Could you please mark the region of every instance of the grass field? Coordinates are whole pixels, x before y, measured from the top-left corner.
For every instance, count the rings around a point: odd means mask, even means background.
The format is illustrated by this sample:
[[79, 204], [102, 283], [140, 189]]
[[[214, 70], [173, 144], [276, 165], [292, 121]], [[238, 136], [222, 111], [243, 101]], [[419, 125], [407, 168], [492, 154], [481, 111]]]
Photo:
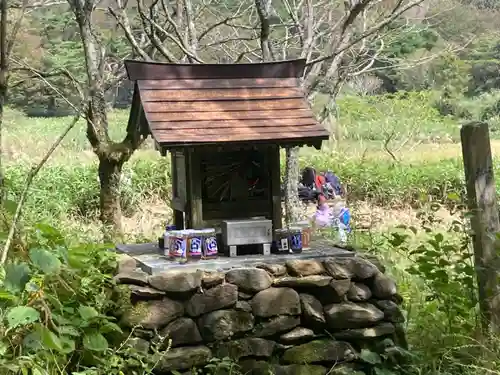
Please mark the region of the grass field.
[[[453, 220], [463, 221], [462, 216], [451, 211], [463, 189], [463, 171], [459, 138], [460, 124], [450, 118], [444, 118], [429, 106], [429, 97], [412, 94], [407, 97], [362, 99], [358, 98], [344, 98], [339, 101], [339, 115], [329, 126], [338, 139], [320, 151], [306, 148], [301, 150], [301, 164], [335, 171], [347, 187], [349, 204], [353, 212], [355, 226], [369, 228], [352, 236], [354, 241], [385, 259], [404, 296], [409, 339], [413, 347], [412, 374], [500, 374], [500, 358], [495, 341], [487, 348], [477, 344], [474, 322], [474, 303], [468, 296], [464, 283], [473, 281], [473, 275], [466, 274], [452, 263], [432, 258], [415, 258], [409, 255], [417, 246], [430, 247], [437, 232], [443, 236], [439, 251], [450, 259], [463, 250], [459, 243], [465, 240], [466, 224], [458, 230], [450, 225]], [[80, 121], [35, 180], [24, 214], [24, 224], [46, 222], [59, 228], [73, 240], [88, 241], [101, 239], [98, 218], [98, 184], [95, 158], [85, 138], [84, 122]], [[131, 242], [156, 238], [169, 216], [169, 161], [158, 154], [149, 143], [136, 153], [124, 170], [122, 193], [124, 213], [124, 230]], [[40, 159], [70, 119], [44, 119], [26, 118], [14, 111], [7, 111], [3, 146], [7, 177], [13, 197], [18, 196], [29, 168]], [[126, 111], [114, 111], [109, 115], [111, 136], [118, 141], [124, 134], [128, 115]], [[413, 225], [419, 230], [416, 235], [411, 234], [405, 241], [394, 241], [393, 228], [400, 224]], [[493, 139], [492, 146], [494, 155], [500, 155], [500, 140]], [[393, 157], [383, 147], [388, 137], [392, 138], [388, 145]], [[477, 354], [473, 357], [466, 357], [464, 348]], [[437, 278], [445, 272], [446, 282]]]

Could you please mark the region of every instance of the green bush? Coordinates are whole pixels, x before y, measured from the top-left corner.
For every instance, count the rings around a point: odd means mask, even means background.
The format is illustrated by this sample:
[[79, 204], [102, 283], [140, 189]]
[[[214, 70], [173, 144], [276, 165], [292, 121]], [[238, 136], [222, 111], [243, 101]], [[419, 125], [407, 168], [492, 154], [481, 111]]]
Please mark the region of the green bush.
[[[47, 165], [34, 181], [26, 205], [25, 211], [30, 221], [35, 222], [46, 220], [54, 224], [62, 216], [77, 216], [84, 220], [96, 220], [99, 207], [99, 185], [96, 164], [83, 164], [78, 166], [56, 165]], [[168, 157], [153, 162], [139, 159], [127, 164], [124, 169], [121, 194], [123, 210], [125, 215], [131, 214], [146, 199], [155, 196], [168, 200], [170, 192], [170, 166]], [[24, 184], [28, 169], [26, 165], [11, 165], [6, 168], [6, 177], [8, 181], [12, 200], [17, 200]]]
[[0, 374], [29, 374], [44, 374], [117, 375], [125, 373], [139, 375], [148, 374], [155, 365], [154, 359], [143, 356], [128, 343], [129, 333], [121, 330], [117, 323], [117, 312], [124, 306], [122, 301], [131, 294], [115, 286], [112, 277], [117, 265], [114, 255], [101, 246], [90, 245], [68, 246], [62, 235], [54, 228], [40, 224], [28, 231], [27, 245], [20, 253], [11, 254], [9, 261], [0, 267]]
[[438, 139], [455, 140], [459, 138], [457, 122], [451, 118], [444, 117], [432, 105], [435, 93], [429, 92], [400, 92], [396, 94], [391, 94], [368, 96], [346, 96], [338, 99], [339, 117], [338, 124], [341, 128], [343, 139], [361, 141], [385, 141], [390, 134], [393, 139], [402, 140], [409, 138], [413, 141], [430, 142]]
[[[331, 170], [338, 174], [348, 190], [349, 200], [367, 200], [380, 205], [390, 206], [407, 204], [418, 205], [423, 196], [428, 196], [440, 201], [447, 198], [447, 192], [462, 190], [463, 178], [463, 168], [459, 159], [452, 159], [435, 162], [425, 162], [418, 164], [403, 164], [384, 163], [374, 160], [363, 160], [352, 158], [345, 158], [337, 154], [317, 154], [300, 159], [302, 166], [312, 165], [319, 170]], [[97, 221], [99, 202], [99, 192], [96, 166], [91, 164], [75, 166], [53, 165], [46, 166], [34, 182], [25, 206], [25, 218], [31, 222], [46, 221], [56, 225], [63, 216], [77, 216], [83, 221]], [[169, 204], [171, 191], [170, 178], [170, 166], [168, 158], [153, 160], [136, 159], [127, 164], [124, 170], [122, 189], [122, 205], [125, 216], [132, 215], [142, 203], [149, 198], [156, 197]], [[6, 170], [6, 176], [9, 182], [11, 198], [17, 200], [22, 189], [27, 171], [27, 167], [22, 165], [11, 165]]]
[[428, 205], [418, 212], [419, 223], [412, 227], [402, 225], [387, 232], [371, 234], [357, 239], [361, 246], [377, 257], [382, 258], [384, 264], [388, 266], [388, 271], [397, 281], [399, 292], [403, 298], [403, 307], [406, 319], [405, 326], [412, 356], [405, 370], [401, 373], [412, 375], [469, 375], [498, 374], [500, 370], [500, 338], [497, 334], [487, 337], [480, 335], [480, 317], [478, 309], [478, 293], [469, 231], [468, 216], [460, 202], [454, 200], [454, 205], [449, 211], [452, 221], [446, 223], [436, 212], [446, 207], [435, 203]]

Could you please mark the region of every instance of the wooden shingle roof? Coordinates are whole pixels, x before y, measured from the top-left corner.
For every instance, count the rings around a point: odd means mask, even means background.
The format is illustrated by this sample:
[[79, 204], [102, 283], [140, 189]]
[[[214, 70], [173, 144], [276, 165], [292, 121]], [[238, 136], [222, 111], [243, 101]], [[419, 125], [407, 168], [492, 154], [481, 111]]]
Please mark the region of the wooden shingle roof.
[[319, 148], [322, 140], [328, 139], [329, 134], [325, 128], [318, 123], [301, 89], [299, 81], [305, 66], [305, 60], [297, 60], [271, 63], [249, 64], [167, 64], [127, 60], [125, 64], [129, 79], [136, 82], [131, 114], [131, 121], [133, 109], [142, 111], [152, 136], [161, 148], [232, 142], [269, 142], [284, 145], [299, 145], [308, 144]]

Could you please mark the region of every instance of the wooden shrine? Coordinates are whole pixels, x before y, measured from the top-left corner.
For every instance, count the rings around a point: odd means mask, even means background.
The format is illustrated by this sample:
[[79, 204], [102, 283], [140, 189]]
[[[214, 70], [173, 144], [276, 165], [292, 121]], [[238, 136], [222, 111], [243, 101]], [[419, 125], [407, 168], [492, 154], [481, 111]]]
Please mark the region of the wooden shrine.
[[164, 155], [171, 154], [172, 182], [172, 207], [174, 211], [174, 223], [178, 229], [191, 228], [217, 227], [222, 220], [261, 216], [272, 220], [274, 229], [282, 228], [282, 219], [280, 183], [280, 147], [290, 147], [308, 145], [320, 148], [322, 141], [328, 139], [329, 134], [316, 120], [300, 86], [300, 79], [305, 67], [305, 59], [271, 63], [245, 64], [171, 64], [134, 61], [129, 60], [125, 62], [129, 80], [135, 81], [133, 101], [128, 126], [139, 127], [144, 133], [152, 136], [159, 151]]

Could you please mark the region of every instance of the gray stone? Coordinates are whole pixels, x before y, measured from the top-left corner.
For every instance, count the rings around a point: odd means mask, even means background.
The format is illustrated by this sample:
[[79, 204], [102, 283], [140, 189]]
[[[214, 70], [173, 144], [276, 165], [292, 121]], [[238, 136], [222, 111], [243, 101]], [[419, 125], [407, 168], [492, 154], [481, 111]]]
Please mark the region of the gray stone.
[[330, 282], [330, 286], [334, 291], [335, 295], [339, 301], [343, 299], [351, 288], [351, 283], [350, 279], [334, 279]]
[[251, 359], [247, 359], [240, 362], [241, 373], [247, 375], [322, 375], [329, 373], [327, 368], [317, 365], [298, 365], [294, 364], [290, 365], [279, 365], [270, 363], [266, 361]]
[[356, 365], [352, 363], [347, 363], [343, 364], [339, 364], [330, 369], [328, 375], [367, 375], [362, 371], [356, 368]]
[[334, 279], [350, 279], [354, 278], [360, 280], [368, 279], [380, 272], [375, 265], [366, 259], [358, 257], [352, 258], [331, 258], [325, 261], [324, 264], [326, 270]]
[[125, 254], [118, 254], [117, 257], [117, 269], [116, 273], [118, 274], [133, 271], [137, 268], [137, 262], [134, 258], [129, 255]]
[[285, 277], [274, 280], [273, 286], [278, 287], [304, 288], [319, 287], [323, 287], [328, 286], [332, 278], [328, 276], [314, 275], [309, 276], [301, 277]]
[[381, 273], [377, 273], [373, 280], [372, 289], [373, 295], [375, 298], [388, 300], [392, 298], [393, 296], [397, 294], [397, 290], [396, 283], [392, 279]]
[[359, 303], [345, 302], [343, 303], [329, 305], [325, 307], [324, 311], [327, 323], [330, 327], [335, 329], [356, 328], [361, 328], [371, 326], [384, 318], [384, 313], [373, 305], [368, 303]]
[[252, 330], [254, 326], [254, 319], [253, 315], [245, 311], [229, 310], [217, 310], [219, 311], [214, 311], [202, 316], [198, 321], [198, 326], [203, 338], [207, 341], [219, 341], [227, 339], [237, 334]]
[[343, 258], [331, 258], [324, 261], [324, 266], [328, 274], [335, 279], [350, 279], [355, 276], [354, 272], [352, 270], [349, 266], [351, 262], [351, 258], [347, 259]]
[[347, 294], [347, 298], [352, 301], [357, 302], [361, 302], [366, 301], [370, 299], [372, 295], [372, 293], [369, 287], [364, 284], [358, 283], [352, 283], [350, 288]]
[[294, 316], [281, 315], [270, 319], [269, 321], [262, 322], [258, 324], [255, 328], [254, 332], [254, 336], [259, 337], [266, 337], [290, 330], [300, 325], [300, 317]]
[[116, 275], [113, 279], [119, 284], [129, 284], [141, 286], [146, 286], [148, 283], [148, 274], [142, 271], [138, 270], [128, 270], [130, 271], [125, 271]]
[[149, 342], [144, 339], [137, 337], [132, 337], [128, 339], [127, 338], [126, 345], [129, 347], [133, 349], [138, 352], [144, 353], [148, 353], [150, 346]]
[[240, 339], [221, 343], [217, 345], [214, 351], [216, 357], [221, 358], [229, 357], [234, 360], [238, 360], [243, 357], [271, 357], [275, 348], [276, 344], [275, 342], [260, 338], [247, 337]]
[[247, 293], [240, 291], [238, 293], [238, 299], [243, 300], [248, 300], [252, 298], [253, 298], [254, 294]]
[[384, 312], [384, 320], [386, 320], [395, 323], [403, 323], [405, 320], [404, 316], [401, 310], [398, 305], [394, 302], [390, 300], [378, 300], [373, 302], [378, 308]]
[[383, 322], [376, 326], [368, 328], [350, 329], [336, 332], [332, 335], [338, 340], [355, 340], [380, 337], [393, 334], [395, 332], [395, 328], [393, 324], [388, 322]]
[[151, 331], [152, 330], [147, 330], [139, 328], [135, 328], [137, 329], [134, 329], [134, 335], [140, 338], [142, 338], [148, 341], [151, 341], [155, 336], [155, 332]]
[[167, 346], [170, 338], [172, 347], [187, 345], [197, 344], [201, 342], [202, 338], [196, 324], [191, 318], [182, 317], [173, 321], [160, 331], [160, 336], [165, 338], [164, 342]]
[[221, 272], [218, 272], [204, 271], [202, 278], [202, 287], [206, 289], [214, 287], [223, 283], [225, 279], [225, 274]]
[[380, 273], [380, 272], [376, 266], [368, 260], [359, 257], [355, 257], [351, 259], [350, 267], [354, 274], [356, 279], [363, 280], [368, 279]]
[[323, 375], [330, 374], [328, 369], [322, 366], [315, 365], [291, 364], [293, 365], [276, 365], [272, 366], [272, 371], [261, 375], [266, 375], [270, 374], [277, 375]]
[[325, 339], [323, 340], [317, 340], [297, 346], [296, 346], [285, 351], [282, 358], [285, 363], [294, 363], [299, 364], [310, 363], [327, 362], [350, 361], [354, 360], [356, 357], [354, 350], [349, 343], [338, 341], [334, 341], [330, 339]]
[[318, 325], [322, 325], [326, 323], [326, 321], [323, 312], [323, 307], [321, 303], [313, 296], [308, 294], [300, 294], [300, 298], [303, 315], [306, 322], [314, 326], [320, 324]]
[[403, 303], [403, 297], [398, 293], [396, 293], [396, 294], [392, 296], [390, 300], [391, 300], [397, 304], [400, 305]]
[[272, 366], [269, 362], [261, 360], [251, 359], [244, 359], [239, 361], [239, 365], [240, 367], [238, 373], [249, 375], [265, 375], [276, 374], [272, 370]]
[[249, 292], [258, 292], [265, 289], [269, 288], [272, 284], [272, 280], [269, 274], [264, 270], [256, 268], [238, 268], [230, 270], [226, 274], [226, 281], [236, 285], [244, 291]]
[[290, 260], [286, 262], [286, 267], [290, 275], [295, 276], [303, 276], [318, 275], [326, 273], [326, 271], [323, 265], [320, 261], [316, 260], [301, 260]]
[[186, 310], [187, 314], [193, 317], [196, 317], [209, 312], [233, 306], [237, 302], [238, 294], [238, 288], [232, 284], [223, 284], [204, 291], [204, 293], [195, 293], [186, 304]]
[[195, 291], [200, 288], [203, 272], [199, 271], [171, 270], [172, 271], [167, 271], [150, 276], [148, 280], [150, 285], [159, 290], [174, 293], [182, 293]]
[[285, 344], [295, 344], [310, 340], [311, 339], [315, 336], [314, 332], [310, 329], [302, 327], [297, 327], [291, 331], [280, 336], [280, 341]]
[[403, 324], [397, 323], [396, 325], [395, 323], [395, 328], [394, 341], [396, 345], [406, 350], [408, 350], [408, 343], [407, 341], [405, 329]]
[[184, 311], [184, 307], [182, 303], [166, 298], [161, 300], [141, 301], [134, 305], [131, 309], [126, 310], [122, 318], [123, 324], [129, 327], [133, 327], [140, 326], [145, 329], [158, 329], [164, 327], [173, 320], [183, 315]]
[[195, 346], [193, 347], [184, 347], [174, 348], [164, 353], [158, 353], [157, 355], [161, 358], [155, 371], [161, 372], [161, 373], [169, 371], [189, 370], [195, 367], [202, 367], [207, 364], [212, 357], [212, 352], [207, 346]]
[[250, 303], [246, 301], [237, 301], [235, 306], [235, 310], [250, 312], [251, 314], [252, 310], [252, 307]]
[[254, 267], [258, 268], [263, 269], [268, 272], [271, 276], [277, 277], [285, 275], [287, 271], [286, 267], [284, 265], [276, 264], [259, 263]]
[[251, 301], [252, 309], [254, 315], [260, 317], [270, 317], [280, 315], [299, 315], [301, 312], [300, 301], [298, 293], [294, 289], [288, 288], [268, 288], [257, 293]]
[[381, 273], [385, 273], [386, 271], [386, 269], [381, 260], [377, 257], [373, 255], [369, 254], [363, 254], [365, 255], [361, 256], [365, 258], [377, 267]]
[[131, 295], [138, 297], [143, 298], [151, 299], [160, 298], [165, 295], [165, 292], [152, 288], [151, 287], [134, 285], [130, 284], [128, 286], [131, 292]]

